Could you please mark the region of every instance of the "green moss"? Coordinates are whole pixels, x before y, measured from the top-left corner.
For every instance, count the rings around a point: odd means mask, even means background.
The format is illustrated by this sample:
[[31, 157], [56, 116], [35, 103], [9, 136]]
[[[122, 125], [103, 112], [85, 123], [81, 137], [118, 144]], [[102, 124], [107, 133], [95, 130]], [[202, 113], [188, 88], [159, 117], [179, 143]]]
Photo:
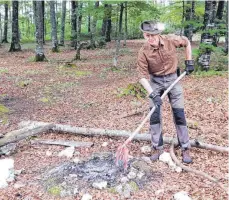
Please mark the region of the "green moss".
[[131, 181], [127, 184], [129, 184], [133, 191], [138, 191], [139, 189], [138, 185], [135, 183], [137, 182]]
[[59, 186], [54, 186], [48, 189], [48, 193], [49, 193], [56, 196], [60, 196], [61, 191], [61, 187]]
[[126, 96], [130, 95], [139, 98], [137, 99], [144, 98], [147, 96], [147, 92], [142, 86], [140, 83], [132, 83], [130, 84], [125, 88], [117, 89], [119, 90], [118, 93], [118, 97]]
[[0, 106], [0, 115], [3, 114], [9, 113], [9, 109], [3, 105], [1, 103]]
[[75, 71], [75, 75], [81, 77], [81, 76], [85, 76], [91, 74], [91, 72], [85, 71]]
[[7, 73], [8, 73], [8, 69], [1, 67], [0, 70], [0, 74]]
[[44, 97], [38, 100], [44, 103], [51, 103], [51, 99], [48, 97]]
[[115, 188], [116, 187], [112, 187], [108, 189], [108, 192], [113, 194], [117, 194], [117, 192]]

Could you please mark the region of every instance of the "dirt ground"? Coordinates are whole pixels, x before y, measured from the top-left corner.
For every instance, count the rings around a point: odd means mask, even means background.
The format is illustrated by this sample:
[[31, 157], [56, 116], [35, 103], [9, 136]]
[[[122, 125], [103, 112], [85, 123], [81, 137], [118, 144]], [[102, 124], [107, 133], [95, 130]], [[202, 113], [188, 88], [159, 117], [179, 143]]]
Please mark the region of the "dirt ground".
[[[102, 49], [86, 50], [81, 50], [82, 60], [74, 63], [75, 67], [63, 67], [64, 63], [70, 61], [74, 56], [76, 52], [67, 46], [60, 49], [61, 53], [52, 53], [50, 44], [45, 45], [45, 54], [49, 62], [36, 63], [32, 61], [34, 54], [34, 44], [22, 46], [23, 52], [9, 53], [6, 45], [0, 48], [0, 104], [8, 108], [8, 112], [1, 113], [0, 133], [4, 134], [18, 128], [18, 123], [24, 120], [31, 120], [73, 125], [72, 126], [133, 131], [139, 124], [147, 112], [124, 118], [119, 117], [132, 110], [145, 106], [147, 99], [138, 99], [130, 95], [118, 97], [121, 88], [126, 88], [129, 83], [134, 83], [138, 81], [136, 69], [136, 56], [143, 42], [142, 40], [127, 41], [127, 47], [121, 49], [118, 64], [120, 70], [111, 70], [115, 45], [114, 41]], [[228, 95], [227, 74], [220, 76], [199, 76], [191, 75], [182, 80], [185, 99], [185, 110], [187, 118], [196, 122], [197, 128], [189, 129], [190, 139], [198, 139], [207, 143], [223, 146], [228, 146]], [[5, 189], [0, 189], [0, 199], [19, 199], [34, 200], [61, 199], [47, 193], [39, 183], [40, 175], [46, 170], [59, 164], [68, 160], [57, 156], [58, 152], [65, 148], [60, 146], [38, 145], [31, 145], [29, 139], [18, 143], [17, 152], [11, 156], [15, 162], [15, 169], [24, 169], [23, 173], [18, 176], [16, 181], [12, 183]], [[162, 182], [149, 182], [145, 188], [132, 194], [131, 199], [171, 199], [174, 193], [186, 190], [193, 199], [204, 200], [227, 199], [226, 193], [216, 185], [206, 179], [187, 172], [177, 173], [170, 170], [167, 165], [159, 161], [151, 164], [155, 171], [162, 173]], [[194, 148], [190, 151], [194, 161], [190, 167], [203, 171], [219, 179], [226, 187], [228, 183], [228, 155], [221, 153]], [[43, 133], [39, 138], [72, 140], [79, 141], [93, 141], [95, 145], [90, 148], [80, 148], [76, 150], [80, 152], [79, 158], [84, 158], [90, 156], [92, 152], [110, 151], [115, 152], [117, 148], [125, 139], [119, 138], [74, 136], [67, 134], [50, 133]], [[163, 106], [163, 128], [164, 136], [172, 136], [176, 134], [173, 123], [171, 110], [167, 98]], [[121, 197], [106, 190], [102, 191], [91, 189], [89, 193], [96, 199], [120, 199]], [[143, 156], [140, 150], [140, 146], [149, 145], [149, 142], [134, 142], [129, 146], [131, 155], [138, 156]], [[15, 182], [21, 182], [26, 185], [18, 189], [13, 188]], [[75, 197], [61, 198], [62, 199], [81, 199], [82, 193]], [[183, 52], [178, 50], [180, 62], [182, 64]], [[148, 123], [142, 128], [142, 132], [148, 132]], [[177, 150], [178, 159], [181, 159], [180, 150]], [[103, 142], [108, 142], [109, 146], [103, 147]], [[53, 152], [51, 156], [46, 155], [47, 151]], [[157, 195], [159, 189], [162, 189], [161, 195]], [[167, 151], [170, 146], [166, 146]]]

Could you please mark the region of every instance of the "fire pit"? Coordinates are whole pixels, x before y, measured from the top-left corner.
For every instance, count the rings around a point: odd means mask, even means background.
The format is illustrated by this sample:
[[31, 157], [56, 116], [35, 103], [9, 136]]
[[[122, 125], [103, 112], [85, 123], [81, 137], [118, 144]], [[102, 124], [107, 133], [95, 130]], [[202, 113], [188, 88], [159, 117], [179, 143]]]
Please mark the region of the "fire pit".
[[99, 189], [106, 189], [111, 192], [120, 194], [126, 197], [131, 193], [142, 188], [147, 182], [152, 181], [159, 181], [162, 177], [161, 173], [154, 172], [147, 162], [140, 158], [134, 158], [129, 160], [128, 168], [124, 171], [124, 167], [115, 165], [115, 155], [109, 152], [103, 153], [96, 153], [92, 155], [89, 159], [81, 161], [77, 163], [71, 162], [65, 163], [58, 166], [44, 174], [43, 183], [49, 193], [63, 197], [66, 196], [72, 196], [76, 195], [80, 192], [84, 192], [88, 190], [93, 187]]

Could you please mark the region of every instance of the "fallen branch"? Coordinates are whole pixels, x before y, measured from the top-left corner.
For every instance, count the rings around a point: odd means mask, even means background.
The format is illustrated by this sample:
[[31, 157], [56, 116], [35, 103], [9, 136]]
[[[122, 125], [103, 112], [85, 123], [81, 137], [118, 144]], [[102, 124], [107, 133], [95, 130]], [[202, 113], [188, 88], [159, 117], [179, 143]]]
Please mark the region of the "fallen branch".
[[188, 172], [194, 173], [195, 174], [199, 176], [204, 176], [202, 177], [206, 178], [211, 181], [219, 185], [220, 189], [221, 187], [228, 195], [228, 191], [227, 188], [225, 188], [223, 184], [218, 181], [219, 180], [211, 176], [204, 172], [194, 169], [191, 168], [184, 165], [179, 161], [175, 155], [174, 150], [174, 141], [172, 138], [171, 142], [170, 153], [171, 157], [176, 164], [176, 165], [180, 167], [184, 170]]
[[[76, 127], [68, 125], [54, 124], [53, 128], [51, 129], [54, 131], [61, 132], [65, 132], [78, 135], [94, 136], [98, 135], [99, 136], [118, 137], [122, 137], [127, 138], [133, 133], [131, 132], [130, 132], [122, 130], [108, 130], [104, 129], [88, 128]], [[229, 153], [229, 148], [200, 142], [197, 140], [191, 140], [190, 143], [192, 147], [193, 147], [210, 150], [225, 153], [223, 152]], [[23, 121], [18, 125], [21, 127], [33, 125], [39, 126], [37, 125], [46, 125], [50, 123], [31, 121]], [[132, 139], [139, 141], [151, 141], [151, 137], [150, 134], [144, 134], [138, 134]], [[171, 144], [172, 139], [174, 138], [168, 137], [164, 137], [163, 140], [165, 144]], [[175, 139], [174, 144], [174, 145], [178, 145], [178, 141], [176, 140]]]
[[27, 126], [18, 130], [13, 131], [8, 133], [2, 138], [0, 140], [0, 147], [6, 145], [10, 143], [16, 142], [26, 138], [30, 136], [33, 136], [43, 132], [45, 132], [51, 129], [54, 125], [49, 123], [42, 125], [35, 125]]
[[54, 145], [69, 146], [69, 147], [72, 146], [77, 148], [78, 147], [90, 147], [94, 144], [91, 142], [77, 142], [73, 141], [57, 140], [33, 140], [32, 139], [31, 144], [43, 144]]

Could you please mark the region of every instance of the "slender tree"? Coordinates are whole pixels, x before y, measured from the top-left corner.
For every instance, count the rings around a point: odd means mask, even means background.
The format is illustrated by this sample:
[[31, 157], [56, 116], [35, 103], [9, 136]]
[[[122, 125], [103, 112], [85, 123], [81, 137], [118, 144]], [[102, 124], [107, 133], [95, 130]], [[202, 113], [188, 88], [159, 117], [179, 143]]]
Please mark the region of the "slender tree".
[[[192, 3], [194, 2], [188, 1], [186, 5], [185, 18], [186, 23], [192, 20], [193, 19], [193, 15], [192, 10], [193, 12], [192, 6], [193, 4]], [[192, 41], [193, 31], [193, 25], [189, 23], [190, 24], [187, 24], [184, 28], [184, 35], [191, 41]]]
[[13, 8], [12, 15], [13, 15], [12, 18], [12, 39], [10, 49], [9, 51], [12, 52], [17, 51], [21, 51], [21, 46], [19, 42], [19, 33], [18, 16], [18, 4], [19, 4], [17, 0], [13, 0], [12, 3], [12, 10]]
[[93, 49], [96, 48], [95, 41], [96, 28], [97, 22], [97, 13], [98, 15], [97, 11], [99, 6], [99, 1], [96, 1], [94, 5], [95, 10], [93, 14], [93, 17], [91, 25], [90, 39], [90, 43], [89, 48]]
[[128, 36], [127, 27], [127, 1], [123, 4], [125, 4], [124, 8], [125, 6], [125, 25], [124, 38], [124, 42], [123, 46], [126, 46], [127, 34]]
[[112, 6], [110, 3], [108, 6], [107, 19], [107, 23], [105, 35], [105, 40], [106, 42], [110, 42], [111, 40], [111, 31], [112, 25], [111, 21], [112, 11]]
[[58, 45], [63, 46], [64, 46], [64, 42], [65, 30], [65, 25], [66, 11], [66, 1], [62, 1], [62, 8], [61, 23], [61, 29], [60, 40], [60, 44]]
[[75, 47], [76, 46], [75, 42], [76, 44], [77, 37], [76, 39], [77, 36], [76, 31], [77, 33], [77, 15], [76, 17], [77, 9], [77, 4], [79, 3], [74, 0], [71, 0], [71, 47]]
[[81, 33], [81, 29], [82, 19], [82, 15], [83, 3], [80, 3], [79, 11], [78, 14], [79, 12], [78, 16], [79, 14], [78, 21], [79, 21], [78, 23], [78, 27], [79, 31], [78, 29], [79, 33]]
[[51, 22], [52, 30], [51, 34], [52, 38], [52, 52], [57, 52], [59, 51], [58, 46], [57, 31], [56, 17], [55, 8], [55, 2], [53, 1], [51, 1], [49, 2], [50, 6], [50, 14]]
[[4, 3], [5, 12], [4, 23], [4, 29], [2, 43], [8, 43], [7, 36], [8, 38], [7, 34], [8, 36], [7, 32], [8, 34], [8, 3]]
[[116, 41], [116, 47], [115, 56], [113, 60], [113, 66], [117, 68], [118, 56], [119, 55], [120, 43], [122, 31], [122, 25], [123, 13], [124, 7], [123, 3], [120, 3], [120, 9], [119, 20], [119, 24], [118, 39]]
[[226, 30], [225, 43], [225, 48], [224, 46], [225, 49], [224, 50], [227, 55], [228, 53], [228, 13], [229, 5], [227, 0], [226, 5], [226, 28], [227, 26]]
[[35, 51], [35, 61], [44, 61], [46, 60], [44, 52], [43, 43], [43, 27], [42, 10], [42, 2], [38, 0], [36, 2], [36, 9], [34, 14], [36, 19], [35, 21], [37, 22], [36, 29], [36, 39], [37, 43]]
[[220, 0], [218, 3], [217, 11], [216, 14], [216, 18], [220, 20], [222, 20], [223, 16], [223, 14], [225, 2], [224, 0]]
[[108, 8], [108, 4], [104, 4], [104, 14], [103, 19], [101, 32], [101, 36], [105, 36], [106, 31], [107, 27], [107, 22], [108, 14], [107, 16]]
[[42, 32], [43, 44], [45, 44], [45, 34], [46, 30], [45, 23], [45, 4], [44, 0], [42, 0], [42, 26], [43, 24], [42, 28]]

